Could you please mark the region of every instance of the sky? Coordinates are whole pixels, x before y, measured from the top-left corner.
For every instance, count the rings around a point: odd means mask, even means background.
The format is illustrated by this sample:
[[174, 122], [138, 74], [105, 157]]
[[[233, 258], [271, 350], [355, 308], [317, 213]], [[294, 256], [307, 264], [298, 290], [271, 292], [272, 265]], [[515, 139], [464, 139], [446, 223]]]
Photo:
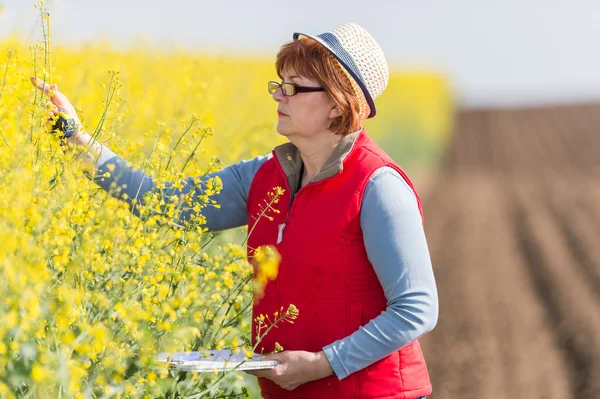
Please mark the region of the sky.
[[[528, 104], [600, 101], [600, 0], [344, 0], [305, 0], [299, 1], [247, 0], [46, 0], [46, 5], [52, 15], [53, 44], [74, 45], [104, 39], [126, 48], [142, 40], [160, 49], [180, 48], [221, 53], [261, 54], [273, 58], [281, 45], [291, 39], [294, 32], [320, 34], [347, 22], [357, 23], [369, 31], [382, 47], [391, 69], [425, 69], [441, 73], [448, 78], [460, 103], [466, 106], [510, 106]], [[4, 7], [0, 22], [0, 40], [11, 32], [19, 32], [29, 40], [39, 40], [39, 30], [34, 0], [0, 0]]]

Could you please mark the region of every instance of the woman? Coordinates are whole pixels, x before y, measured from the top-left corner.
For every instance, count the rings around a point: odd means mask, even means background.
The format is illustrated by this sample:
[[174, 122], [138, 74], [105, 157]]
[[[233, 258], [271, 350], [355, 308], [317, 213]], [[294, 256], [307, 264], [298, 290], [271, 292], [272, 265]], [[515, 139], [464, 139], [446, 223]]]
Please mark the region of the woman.
[[[281, 362], [273, 370], [255, 372], [264, 398], [423, 398], [432, 391], [424, 358], [417, 339], [435, 326], [438, 309], [436, 287], [422, 222], [421, 202], [409, 179], [399, 166], [368, 137], [360, 122], [375, 115], [374, 99], [385, 89], [388, 79], [387, 64], [381, 49], [368, 32], [352, 23], [317, 36], [296, 33], [293, 41], [284, 45], [277, 55], [276, 68], [282, 82], [269, 82], [269, 91], [277, 104], [278, 122], [276, 130], [290, 141], [274, 149], [273, 154], [234, 164], [216, 173], [223, 180], [223, 191], [215, 197], [222, 209], [203, 209], [209, 229], [220, 230], [248, 224], [253, 227], [248, 243], [250, 249], [272, 244], [282, 256], [278, 277], [266, 286], [263, 299], [254, 303], [254, 315], [270, 314], [293, 303], [302, 311], [294, 325], [280, 325], [261, 342], [263, 352], [271, 352], [278, 341], [286, 351], [269, 356]], [[96, 164], [95, 181], [108, 191], [113, 183], [125, 189], [114, 196], [126, 195], [129, 202], [156, 188], [154, 181], [79, 130], [68, 142], [95, 148], [89, 161]], [[268, 193], [277, 185], [285, 189], [273, 221], [254, 219]], [[75, 109], [53, 85], [52, 105], [75, 115]], [[109, 178], [101, 177], [111, 165], [112, 172]], [[181, 193], [189, 192], [194, 184], [187, 184]], [[188, 218], [193, 210], [187, 210], [181, 217]], [[34, 81], [40, 89], [52, 90]]]

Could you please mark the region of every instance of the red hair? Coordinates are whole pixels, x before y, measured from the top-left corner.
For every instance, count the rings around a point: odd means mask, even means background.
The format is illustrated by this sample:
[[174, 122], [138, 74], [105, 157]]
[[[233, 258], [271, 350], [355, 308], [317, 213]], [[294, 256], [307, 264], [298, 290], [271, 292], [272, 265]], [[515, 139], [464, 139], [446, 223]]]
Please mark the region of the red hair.
[[279, 50], [276, 60], [276, 70], [281, 79], [283, 71], [292, 71], [302, 77], [318, 82], [320, 86], [324, 87], [327, 93], [341, 112], [341, 116], [333, 120], [327, 129], [335, 134], [345, 135], [360, 130], [360, 103], [355, 93], [352, 85], [348, 77], [334, 56], [327, 51], [322, 45], [309, 38], [302, 38], [285, 44]]

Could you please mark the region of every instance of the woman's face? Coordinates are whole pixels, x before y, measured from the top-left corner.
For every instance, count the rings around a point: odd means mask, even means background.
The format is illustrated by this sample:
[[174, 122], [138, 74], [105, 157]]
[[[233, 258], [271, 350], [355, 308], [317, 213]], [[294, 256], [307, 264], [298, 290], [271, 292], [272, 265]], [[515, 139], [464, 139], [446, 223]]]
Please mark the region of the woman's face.
[[[340, 116], [340, 112], [325, 91], [315, 92], [307, 92], [297, 93], [293, 96], [284, 96], [279, 88], [272, 96], [274, 100], [278, 103], [278, 119], [277, 130], [281, 135], [291, 138], [295, 136], [306, 137], [311, 137], [326, 132], [331, 120]], [[299, 86], [315, 87], [319, 87], [318, 83], [309, 79], [299, 76], [292, 71], [282, 72], [282, 78], [284, 83], [294, 83]]]

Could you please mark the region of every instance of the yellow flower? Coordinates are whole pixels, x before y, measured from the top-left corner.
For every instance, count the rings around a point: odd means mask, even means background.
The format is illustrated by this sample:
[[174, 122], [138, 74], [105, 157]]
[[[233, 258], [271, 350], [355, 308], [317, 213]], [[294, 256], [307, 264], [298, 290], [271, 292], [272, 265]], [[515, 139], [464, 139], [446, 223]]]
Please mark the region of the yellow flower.
[[[273, 102], [269, 96], [256, 96], [273, 72], [272, 61], [256, 59], [226, 59], [181, 52], [169, 58], [146, 50], [116, 52], [100, 42], [75, 51], [50, 41], [44, 4], [37, 4], [46, 42], [30, 46], [10, 37], [0, 42], [0, 87], [4, 87], [0, 117], [0, 246], [0, 381], [20, 379], [18, 360], [27, 356], [33, 364], [27, 385], [40, 383], [39, 389], [61, 385], [64, 397], [82, 398], [87, 389], [100, 395], [105, 388], [111, 397], [164, 397], [166, 386], [156, 381], [171, 379], [168, 367], [156, 362], [156, 352], [233, 347], [251, 357], [252, 353], [243, 345], [252, 335], [251, 304], [253, 296], [277, 276], [280, 259], [274, 248], [258, 248], [250, 265], [242, 241], [252, 228], [219, 235], [212, 246], [204, 209], [218, 210], [221, 205], [216, 195], [224, 190], [222, 179], [209, 174], [240, 160], [266, 153], [286, 139], [274, 133]], [[62, 147], [56, 136], [47, 133], [45, 99], [24, 77], [35, 74], [49, 84], [57, 83], [74, 104], [84, 132], [107, 145], [125, 161], [109, 162], [99, 178], [119, 199], [99, 188], [90, 178], [84, 148]], [[443, 111], [449, 100], [442, 78], [418, 73], [401, 79], [391, 76], [390, 83], [400, 84], [402, 96], [390, 95], [380, 103], [380, 110], [391, 109], [394, 115], [411, 115], [415, 126], [424, 126], [426, 137], [444, 139], [441, 132], [450, 119]], [[156, 189], [145, 195], [117, 180], [119, 170], [133, 167], [156, 182]], [[265, 224], [281, 215], [280, 201], [286, 189], [274, 186], [263, 205]], [[198, 391], [212, 377], [197, 373], [178, 387]], [[276, 318], [292, 322], [299, 314], [292, 306], [275, 314]], [[170, 80], [169, 90], [148, 90], [148, 81]], [[18, 397], [12, 387], [0, 382], [0, 397]], [[272, 320], [263, 315], [257, 318], [263, 328]], [[245, 81], [250, 90], [239, 92], [239, 81]], [[192, 195], [179, 197], [178, 191], [188, 188]], [[110, 70], [116, 64], [123, 66], [123, 72]], [[376, 124], [368, 132], [377, 137]], [[236, 113], [230, 113], [231, 104], [236, 104]], [[378, 131], [396, 131], [385, 126]]]
[[36, 363], [32, 366], [31, 373], [31, 377], [33, 381], [37, 383], [41, 382], [45, 380], [49, 377], [49, 373], [47, 371], [42, 365]]

